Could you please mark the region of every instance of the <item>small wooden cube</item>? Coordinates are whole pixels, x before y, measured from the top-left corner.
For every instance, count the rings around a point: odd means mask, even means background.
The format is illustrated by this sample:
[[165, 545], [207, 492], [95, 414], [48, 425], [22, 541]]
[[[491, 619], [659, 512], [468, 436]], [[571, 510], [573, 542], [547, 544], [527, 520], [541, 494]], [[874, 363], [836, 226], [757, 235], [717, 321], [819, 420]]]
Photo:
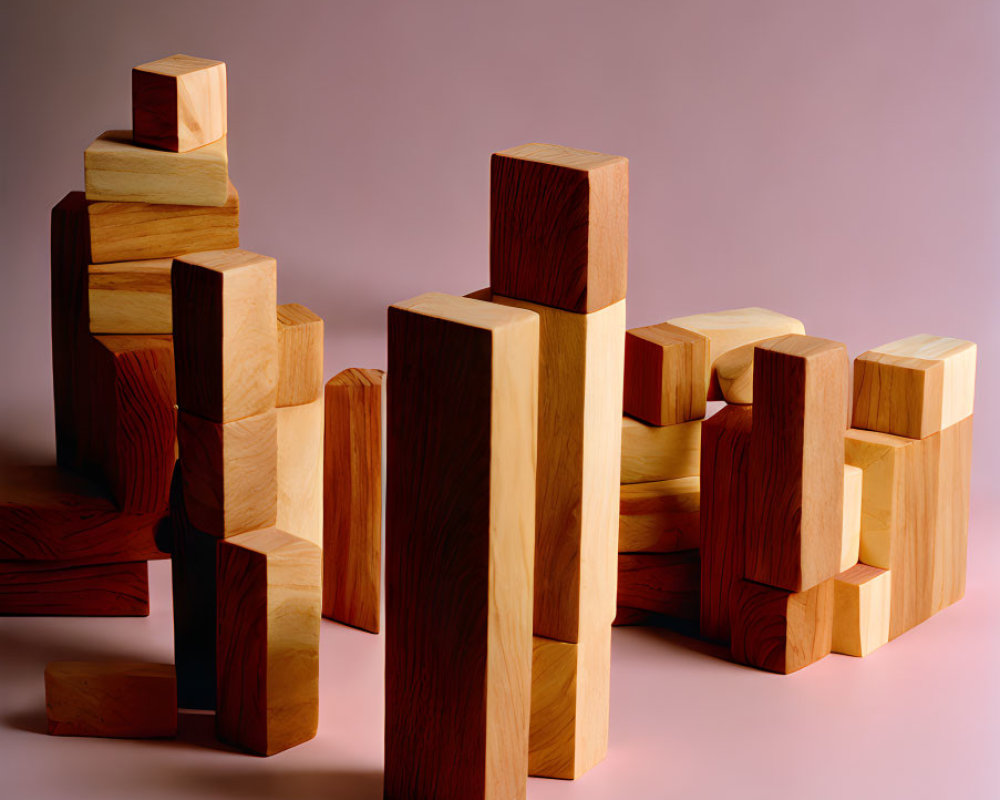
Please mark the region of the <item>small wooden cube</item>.
[[666, 426], [652, 426], [628, 416], [622, 416], [622, 431], [621, 484], [628, 484], [667, 480], [698, 475], [701, 449], [702, 419]]
[[279, 376], [277, 394], [277, 407], [283, 407], [311, 403], [323, 395], [324, 322], [321, 317], [302, 305], [293, 303], [277, 306], [279, 366]]
[[706, 412], [706, 393], [703, 379], [708, 365], [708, 338], [699, 333], [664, 323], [657, 325], [632, 329], [626, 332], [625, 353], [624, 412], [653, 425], [667, 426], [703, 418]]
[[90, 332], [97, 334], [172, 334], [171, 277], [172, 258], [159, 259], [101, 264], [91, 264], [88, 269]]
[[862, 564], [857, 564], [834, 578], [834, 619], [832, 645], [833, 651], [841, 654], [864, 657], [889, 641], [890, 628], [891, 578], [890, 571]]
[[699, 545], [700, 482], [697, 476], [670, 480], [621, 485], [618, 553], [633, 553], [642, 552], [665, 553], [696, 549]]
[[138, 144], [174, 152], [187, 152], [216, 141], [227, 134], [227, 80], [225, 63], [181, 54], [176, 55], [139, 65], [132, 70], [132, 103], [134, 140]]
[[863, 481], [864, 471], [859, 467], [844, 463], [844, 472], [843, 534], [842, 539], [841, 562], [841, 572], [848, 570], [859, 561], [860, 551]]

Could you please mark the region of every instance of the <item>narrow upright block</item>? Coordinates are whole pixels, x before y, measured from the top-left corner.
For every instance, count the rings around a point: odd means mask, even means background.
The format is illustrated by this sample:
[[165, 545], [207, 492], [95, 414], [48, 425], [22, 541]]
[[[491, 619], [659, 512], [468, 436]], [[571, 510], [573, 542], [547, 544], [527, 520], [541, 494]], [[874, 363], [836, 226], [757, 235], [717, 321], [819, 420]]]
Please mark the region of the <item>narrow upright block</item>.
[[98, 334], [172, 334], [172, 317], [170, 280], [172, 259], [156, 259], [144, 261], [132, 261], [107, 264], [91, 264], [88, 269], [90, 332]]
[[323, 510], [324, 426], [324, 399], [320, 397], [309, 403], [276, 408], [277, 440], [277, 527], [305, 539], [323, 548]]
[[699, 532], [700, 482], [697, 476], [649, 483], [621, 485], [618, 549], [620, 553], [650, 552], [666, 553], [699, 548]]
[[890, 625], [891, 575], [889, 571], [862, 564], [858, 564], [834, 578], [834, 622], [832, 638], [832, 652], [861, 657], [866, 656], [888, 641]]
[[317, 730], [319, 695], [319, 643], [321, 591], [321, 554], [316, 545], [274, 528], [249, 532], [221, 542], [218, 549], [217, 707], [216, 728], [219, 739], [266, 757], [314, 738]]
[[790, 335], [759, 344], [755, 351], [753, 428], [751, 438], [751, 499], [754, 513], [748, 530], [746, 578], [793, 592], [803, 591], [839, 573], [843, 524], [844, 436], [846, 428], [848, 360], [844, 344], [813, 337]]
[[700, 566], [699, 555], [697, 549], [672, 553], [647, 553], [621, 554], [618, 559], [618, 579], [617, 606], [652, 612], [688, 622], [696, 622], [699, 615], [699, 586]]
[[548, 144], [527, 144], [493, 154], [491, 165], [491, 289], [497, 294], [578, 313], [595, 312], [623, 300], [626, 294], [628, 231], [628, 162], [626, 158]]
[[138, 144], [174, 152], [187, 152], [216, 141], [227, 134], [227, 80], [225, 63], [181, 54], [176, 55], [139, 65], [132, 70], [132, 104], [134, 139]]
[[377, 634], [380, 625], [382, 496], [381, 462], [382, 416], [385, 375], [381, 370], [351, 368], [343, 371], [329, 381], [325, 387], [324, 524], [324, 616]]
[[669, 480], [698, 475], [701, 448], [702, 420], [665, 426], [651, 426], [625, 415], [622, 419], [622, 433], [621, 484], [627, 484]]
[[841, 573], [850, 569], [860, 560], [861, 519], [862, 515], [863, 472], [861, 468], [845, 463], [844, 468], [844, 486], [843, 527], [841, 557]]
[[704, 417], [706, 412], [706, 395], [703, 377], [708, 365], [708, 338], [702, 334], [663, 323], [656, 325], [626, 331], [625, 355], [624, 412], [653, 425], [673, 425]]
[[225, 137], [203, 147], [186, 153], [174, 153], [146, 148], [133, 142], [131, 131], [114, 130], [103, 133], [84, 152], [86, 198], [92, 200], [199, 206], [221, 206], [226, 203], [229, 191], [227, 141]]
[[278, 306], [277, 311], [278, 329], [279, 374], [276, 406], [281, 407], [311, 403], [323, 395], [323, 359], [324, 325], [322, 318], [304, 306], [295, 303]]
[[148, 568], [146, 561], [108, 564], [86, 564], [46, 561], [1, 561], [0, 566], [0, 615], [81, 616], [149, 616]]
[[173, 319], [178, 405], [183, 410], [217, 422], [227, 422], [272, 410], [276, 403], [279, 368], [276, 316], [276, 259], [242, 250], [224, 250], [187, 255], [174, 261], [172, 276]]
[[426, 294], [390, 307], [388, 319], [388, 451], [386, 552], [386, 650], [385, 799], [392, 800], [433, 797], [443, 800], [507, 800], [526, 797], [532, 669], [531, 599], [534, 568], [535, 464], [538, 400], [538, 316], [524, 310], [439, 294]]

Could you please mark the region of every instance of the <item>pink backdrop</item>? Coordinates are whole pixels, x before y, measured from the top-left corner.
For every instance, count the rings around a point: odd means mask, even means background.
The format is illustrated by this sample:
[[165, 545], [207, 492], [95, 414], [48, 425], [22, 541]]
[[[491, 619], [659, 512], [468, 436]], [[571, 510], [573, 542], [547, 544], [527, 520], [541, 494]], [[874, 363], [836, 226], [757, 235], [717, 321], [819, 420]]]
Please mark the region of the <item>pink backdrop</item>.
[[[631, 160], [630, 327], [686, 313], [746, 305], [765, 305], [802, 318], [809, 332], [845, 341], [853, 353], [915, 332], [971, 338], [980, 344], [969, 593], [965, 601], [864, 662], [835, 657], [790, 679], [777, 679], [720, 662], [663, 634], [634, 631], [616, 633], [612, 756], [578, 784], [531, 781], [530, 797], [693, 796], [743, 786], [742, 796], [864, 796], [997, 796], [1000, 717], [996, 524], [1000, 393], [1000, 106], [1000, 3], [968, 0], [698, 0], [659, 2], [348, 3], [294, 2], [5, 2], [0, 9], [0, 75], [5, 112], [0, 131], [0, 239], [4, 246], [0, 355], [0, 459], [47, 459], [53, 454], [48, 313], [48, 210], [66, 191], [82, 188], [82, 150], [101, 131], [130, 125], [130, 66], [178, 51], [224, 60], [229, 70], [231, 172], [241, 194], [243, 244], [279, 258], [281, 302], [302, 301], [327, 319], [327, 374], [348, 366], [384, 366], [384, 307], [431, 288], [460, 294], [488, 283], [488, 162], [491, 151], [527, 141], [549, 141], [627, 155]], [[8, 725], [0, 728], [0, 761], [22, 790], [43, 799], [72, 784], [75, 796], [128, 797], [143, 778], [178, 791], [163, 775], [195, 764], [182, 784], [184, 796], [379, 796], [381, 639], [325, 625], [324, 729], [318, 741], [265, 763], [201, 750], [104, 742], [67, 743], [34, 736], [42, 663], [77, 648], [169, 658], [169, 591], [159, 579], [154, 615], [146, 621], [0, 621], [0, 674]], [[121, 766], [127, 752], [147, 757]]]

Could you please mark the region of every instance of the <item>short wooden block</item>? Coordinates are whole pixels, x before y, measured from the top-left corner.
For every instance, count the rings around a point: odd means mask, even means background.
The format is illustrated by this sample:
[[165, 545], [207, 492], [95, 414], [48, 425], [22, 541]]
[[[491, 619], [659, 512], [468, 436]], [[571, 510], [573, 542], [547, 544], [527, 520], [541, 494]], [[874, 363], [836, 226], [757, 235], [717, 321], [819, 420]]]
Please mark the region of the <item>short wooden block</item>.
[[79, 564], [48, 561], [0, 561], [0, 615], [39, 616], [149, 616], [148, 569], [145, 561], [108, 564]]
[[730, 642], [730, 600], [734, 584], [741, 579], [745, 568], [747, 531], [751, 510], [749, 489], [750, 471], [750, 443], [753, 417], [752, 406], [726, 406], [702, 425], [700, 533], [701, 578], [700, 629], [702, 638], [724, 643]]
[[666, 553], [699, 548], [699, 534], [700, 481], [697, 476], [649, 483], [622, 485], [620, 498], [619, 553], [645, 552]]
[[708, 339], [704, 335], [668, 324], [661, 324], [626, 331], [625, 354], [624, 412], [650, 424], [665, 426], [703, 418], [706, 412], [706, 395], [703, 379], [708, 363]]
[[320, 397], [310, 403], [276, 408], [277, 436], [277, 527], [305, 539], [322, 548], [323, 536], [324, 400]]
[[176, 682], [173, 665], [130, 662], [83, 662], [63, 661], [49, 663], [45, 670], [46, 709], [48, 720], [48, 731], [50, 735], [114, 738], [170, 738], [177, 734]]
[[434, 797], [440, 800], [507, 800], [526, 797], [532, 666], [531, 617], [534, 564], [535, 474], [538, 402], [538, 316], [527, 311], [469, 299], [429, 293], [390, 307], [388, 320], [386, 552], [386, 721], [384, 797], [388, 800]]
[[702, 420], [665, 426], [651, 426], [625, 415], [622, 419], [622, 436], [621, 483], [628, 484], [667, 480], [699, 475]]
[[792, 673], [821, 659], [831, 652], [834, 609], [834, 580], [829, 579], [803, 592], [794, 593], [745, 580], [738, 581], [733, 589], [730, 614], [733, 658], [738, 662], [773, 672], [784, 674]]
[[329, 381], [325, 389], [324, 524], [324, 553], [323, 614], [327, 617], [377, 634], [380, 628], [382, 495], [382, 416], [385, 375], [381, 370], [351, 368], [343, 371]]
[[603, 630], [590, 631], [577, 645], [539, 637], [533, 637], [533, 658], [529, 766], [529, 775], [575, 780], [606, 757], [608, 741], [610, 694], [611, 626]]
[[618, 558], [618, 579], [617, 606], [653, 612], [681, 620], [696, 621], [699, 615], [700, 569], [699, 555], [697, 549], [681, 552], [661, 554], [653, 553], [621, 554]]
[[319, 695], [319, 646], [322, 567], [320, 549], [313, 544], [275, 528], [249, 532], [218, 543], [217, 699], [216, 728], [220, 739], [260, 755], [271, 755], [312, 739], [317, 732]]
[[173, 258], [187, 253], [239, 247], [239, 195], [230, 181], [224, 205], [215, 206], [172, 205], [140, 202], [86, 202], [86, 212], [88, 216], [91, 257], [94, 263], [104, 263]]
[[770, 310], [756, 307], [738, 309], [685, 316], [669, 320], [672, 325], [704, 335], [709, 339], [709, 354], [705, 376], [708, 401], [724, 400], [723, 394], [713, 370], [717, 360], [726, 353], [739, 347], [771, 338], [791, 334], [805, 334], [804, 325], [798, 320]]
[[278, 407], [299, 405], [313, 402], [323, 396], [323, 380], [324, 324], [323, 319], [304, 306], [295, 303], [277, 306], [279, 369], [279, 376], [276, 402]]
[[135, 143], [174, 152], [187, 152], [216, 141], [227, 134], [227, 80], [225, 63], [181, 54], [176, 55], [139, 65], [132, 70], [132, 101], [133, 135]]
[[924, 438], [955, 424], [973, 413], [977, 347], [973, 342], [921, 334], [878, 347], [863, 354], [855, 360], [853, 423], [855, 427], [914, 438]]
[[731, 404], [753, 404], [753, 365], [756, 343], [751, 343], [733, 349], [719, 356], [713, 366], [712, 384], [717, 384], [723, 400]]
[[866, 656], [884, 644], [888, 642], [890, 625], [891, 575], [889, 571], [862, 564], [857, 564], [836, 577], [834, 581], [834, 619], [832, 639], [832, 652], [861, 657]]
[[216, 423], [182, 411], [178, 412], [178, 438], [186, 509], [192, 525], [219, 538], [275, 525], [277, 517], [277, 410], [267, 412], [228, 423]]
[[178, 405], [183, 410], [217, 422], [228, 422], [268, 411], [275, 408], [279, 373], [278, 340], [276, 318], [276, 259], [243, 250], [224, 250], [187, 255], [174, 261], [172, 276], [173, 318]]
[[750, 449], [752, 518], [749, 527], [745, 578], [798, 593], [839, 573], [843, 524], [844, 436], [845, 432], [848, 364], [845, 345], [824, 339], [789, 334], [758, 345], [755, 352], [753, 426]]
[[491, 166], [491, 196], [490, 277], [493, 293], [578, 313], [595, 312], [623, 300], [626, 294], [628, 241], [628, 159], [550, 144], [527, 144], [493, 154]]
[[135, 261], [89, 265], [88, 272], [90, 331], [97, 334], [172, 334], [172, 317], [170, 279], [172, 259], [155, 259], [144, 261]]
[[861, 468], [845, 463], [844, 468], [844, 500], [842, 546], [841, 551], [841, 573], [851, 569], [860, 559], [861, 520], [862, 510], [863, 477], [864, 473]]
[[615, 615], [615, 566], [619, 525], [622, 394], [617, 389], [623, 377], [625, 302], [620, 302], [593, 313], [580, 314], [494, 295], [494, 302], [536, 312], [540, 321], [540, 366], [538, 444], [538, 481], [536, 496], [534, 634], [575, 643], [587, 628], [608, 626]]

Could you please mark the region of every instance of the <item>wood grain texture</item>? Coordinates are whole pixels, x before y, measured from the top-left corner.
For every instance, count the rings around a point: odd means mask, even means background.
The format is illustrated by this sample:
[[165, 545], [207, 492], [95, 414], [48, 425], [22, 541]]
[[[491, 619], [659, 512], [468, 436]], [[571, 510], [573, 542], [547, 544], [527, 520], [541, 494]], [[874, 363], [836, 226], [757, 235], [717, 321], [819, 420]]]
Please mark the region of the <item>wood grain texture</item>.
[[148, 570], [146, 561], [106, 564], [80, 564], [46, 561], [2, 561], [0, 565], [0, 615], [37, 616], [149, 616]]
[[699, 547], [700, 483], [698, 476], [638, 484], [629, 484], [621, 486], [618, 553], [644, 552], [665, 553], [695, 549]]
[[708, 338], [699, 333], [664, 323], [657, 325], [632, 329], [626, 332], [625, 345], [624, 412], [652, 425], [667, 426], [703, 418], [706, 412], [706, 394], [703, 377], [708, 365]]
[[795, 593], [745, 580], [738, 581], [732, 592], [730, 616], [731, 620], [732, 654], [736, 661], [765, 670], [782, 674], [792, 673], [821, 659], [831, 652], [834, 609], [834, 580], [829, 579], [803, 592]]
[[845, 463], [844, 468], [844, 484], [843, 527], [840, 564], [842, 573], [850, 569], [860, 561], [860, 550], [863, 483], [864, 472], [861, 468]]
[[381, 370], [351, 368], [341, 372], [325, 385], [324, 504], [324, 557], [323, 612], [326, 617], [375, 633], [380, 628], [382, 496], [382, 416], [385, 375]]
[[717, 384], [723, 399], [729, 404], [753, 404], [753, 367], [755, 343], [751, 343], [733, 349], [720, 355], [714, 362], [711, 383]]
[[89, 225], [90, 254], [94, 263], [103, 263], [172, 258], [189, 253], [239, 247], [239, 195], [230, 181], [224, 203], [217, 206], [178, 205], [138, 202], [86, 202]]
[[699, 475], [702, 420], [665, 426], [648, 425], [625, 415], [622, 419], [622, 431], [621, 484], [628, 484], [667, 480]]
[[286, 304], [277, 307], [279, 374], [276, 403], [278, 407], [299, 405], [313, 402], [323, 396], [323, 362], [324, 324], [322, 318], [301, 304]]
[[846, 430], [848, 361], [845, 345], [825, 339], [791, 335], [770, 340], [756, 347], [754, 371], [754, 413], [750, 455], [752, 465], [750, 485], [753, 508], [747, 545], [745, 578], [798, 593], [839, 573], [843, 524], [843, 438]]
[[89, 329], [94, 334], [172, 334], [172, 316], [170, 279], [172, 259], [155, 259], [143, 261], [131, 261], [108, 264], [91, 264], [88, 269]]
[[133, 142], [131, 130], [106, 131], [85, 149], [84, 158], [85, 191], [87, 200], [199, 206], [223, 206], [227, 201], [229, 191], [227, 141], [225, 137], [203, 147], [186, 153], [176, 153], [146, 148]]
[[549, 144], [527, 144], [493, 154], [491, 164], [490, 282], [494, 293], [578, 313], [592, 313], [623, 300], [626, 296], [628, 244], [628, 159]]
[[527, 311], [469, 299], [430, 293], [390, 307], [388, 321], [387, 435], [385, 797], [390, 800], [430, 797], [456, 800], [525, 798], [526, 791], [532, 662], [531, 615], [534, 566], [535, 472], [538, 402], [538, 316]]
[[320, 397], [310, 403], [276, 408], [277, 446], [277, 492], [276, 527], [301, 537], [322, 548], [323, 544], [324, 462], [324, 399]]
[[177, 734], [176, 682], [173, 665], [132, 662], [95, 662], [61, 661], [49, 663], [45, 669], [45, 690], [48, 733], [52, 735], [115, 738], [171, 738]]
[[727, 406], [705, 421], [702, 427], [700, 515], [700, 549], [701, 565], [700, 630], [703, 638], [724, 643], [730, 642], [730, 600], [734, 585], [743, 577], [746, 560], [747, 527], [751, 513], [750, 490], [750, 444], [753, 419], [752, 406]]
[[494, 295], [494, 302], [535, 312], [540, 320], [540, 359], [538, 449], [538, 479], [536, 499], [534, 634], [567, 642], [577, 642], [585, 629], [609, 625], [615, 614], [615, 566], [619, 523], [622, 396], [620, 388], [623, 379], [625, 308], [623, 301], [589, 314], [580, 314]]
[[216, 141], [227, 134], [227, 76], [224, 62], [178, 54], [140, 65], [132, 69], [132, 112], [134, 141], [139, 144], [174, 152], [187, 152]]
[[319, 696], [319, 642], [322, 568], [320, 549], [313, 544], [275, 528], [248, 532], [218, 543], [217, 696], [216, 731], [220, 739], [254, 753], [268, 756], [312, 739], [317, 732]]
[[276, 262], [273, 258], [238, 249], [190, 254], [175, 260], [172, 273], [173, 319], [176, 364], [178, 405], [183, 410], [217, 422], [228, 422], [272, 410], [276, 404], [279, 368], [276, 310]]
[[652, 553], [622, 554], [618, 556], [618, 583], [617, 606], [653, 612], [681, 620], [696, 621], [699, 615], [700, 573], [700, 561], [697, 549], [666, 554]]
[[890, 626], [891, 575], [889, 571], [863, 564], [858, 564], [835, 577], [834, 582], [834, 621], [832, 639], [832, 652], [855, 656], [864, 657], [888, 642]]

